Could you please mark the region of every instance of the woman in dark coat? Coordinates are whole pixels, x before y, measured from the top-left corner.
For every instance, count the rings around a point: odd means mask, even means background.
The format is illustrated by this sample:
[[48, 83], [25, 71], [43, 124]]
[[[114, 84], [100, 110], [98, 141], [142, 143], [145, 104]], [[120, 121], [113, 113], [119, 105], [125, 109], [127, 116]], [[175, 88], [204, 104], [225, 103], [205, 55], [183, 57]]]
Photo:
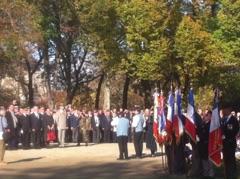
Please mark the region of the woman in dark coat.
[[46, 113], [43, 116], [42, 122], [43, 128], [43, 129], [44, 145], [46, 146], [48, 145], [50, 141], [48, 141], [48, 132], [53, 131], [55, 131], [54, 125], [54, 121], [51, 110], [50, 109], [46, 109]]
[[151, 115], [149, 110], [147, 109], [145, 112], [146, 129], [146, 147], [151, 150], [151, 156], [155, 156], [154, 155], [157, 150], [157, 145], [155, 139], [153, 135], [153, 116]]

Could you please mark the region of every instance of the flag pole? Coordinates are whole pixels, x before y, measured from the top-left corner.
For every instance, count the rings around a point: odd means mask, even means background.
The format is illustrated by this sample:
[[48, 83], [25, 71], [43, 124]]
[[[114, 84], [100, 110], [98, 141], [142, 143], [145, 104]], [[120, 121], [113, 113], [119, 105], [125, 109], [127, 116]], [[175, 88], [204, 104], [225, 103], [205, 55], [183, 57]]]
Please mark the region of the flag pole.
[[[161, 143], [160, 147], [161, 153], [161, 155], [163, 167], [164, 171], [166, 168], [165, 158], [166, 158], [165, 154], [164, 143]], [[161, 87], [161, 85], [159, 85], [160, 89], [160, 96], [164, 97], [163, 96], [163, 91]]]

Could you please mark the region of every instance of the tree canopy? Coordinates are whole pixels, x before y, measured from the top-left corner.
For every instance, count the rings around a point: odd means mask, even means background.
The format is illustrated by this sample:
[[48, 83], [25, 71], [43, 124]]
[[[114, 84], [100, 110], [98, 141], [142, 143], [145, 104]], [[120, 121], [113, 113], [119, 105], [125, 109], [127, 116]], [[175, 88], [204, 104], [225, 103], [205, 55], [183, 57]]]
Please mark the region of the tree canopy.
[[[209, 105], [212, 99], [203, 99], [202, 93], [210, 94], [213, 89], [217, 87], [221, 89], [223, 102], [230, 103], [234, 106], [239, 106], [240, 94], [240, 0], [230, 1], [225, 0], [213, 1], [201, 1], [131, 0], [100, 0], [96, 1], [88, 0], [1, 0], [0, 5], [0, 59], [1, 77], [11, 76], [7, 69], [20, 70], [19, 63], [23, 67], [20, 69], [28, 72], [28, 81], [23, 75], [13, 76], [16, 81], [25, 87], [26, 94], [30, 92], [28, 104], [33, 105], [34, 85], [30, 83], [36, 71], [43, 71], [43, 78], [46, 82], [49, 100], [52, 100], [53, 92], [58, 90], [66, 92], [65, 103], [72, 103], [79, 94], [89, 92], [86, 96], [97, 96], [96, 99], [100, 98], [101, 84], [110, 84], [112, 91], [117, 91], [111, 83], [113, 80], [115, 85], [122, 89], [122, 95], [115, 94], [114, 99], [122, 98], [123, 106], [127, 107], [127, 98], [128, 94], [134, 93], [151, 102], [151, 93], [156, 86], [164, 90], [166, 94], [171, 85], [182, 88], [185, 98], [190, 87], [194, 87], [197, 95], [197, 104], [205, 106]], [[116, 106], [121, 102], [115, 100]], [[146, 106], [152, 104], [147, 101]]]

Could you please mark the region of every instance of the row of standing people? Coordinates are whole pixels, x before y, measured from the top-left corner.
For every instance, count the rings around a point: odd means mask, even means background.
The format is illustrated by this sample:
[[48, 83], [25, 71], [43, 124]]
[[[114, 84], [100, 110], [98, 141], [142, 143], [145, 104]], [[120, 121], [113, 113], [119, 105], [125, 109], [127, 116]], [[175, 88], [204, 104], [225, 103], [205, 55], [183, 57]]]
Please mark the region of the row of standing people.
[[133, 141], [135, 152], [135, 157], [139, 159], [141, 159], [143, 155], [143, 144], [144, 134], [145, 134], [146, 144], [146, 148], [150, 149], [151, 153], [151, 156], [154, 156], [156, 151], [157, 151], [157, 145], [155, 141], [155, 139], [153, 135], [153, 117], [152, 113], [153, 112], [148, 109], [147, 108], [143, 114], [140, 109], [136, 108], [134, 112], [132, 112], [132, 119], [133, 120], [129, 121], [129, 115], [128, 111], [123, 111], [118, 113], [116, 120], [114, 124], [114, 125], [116, 129], [116, 133], [119, 150], [119, 156], [118, 160], [127, 160], [129, 159], [128, 150], [128, 145], [129, 129], [131, 129], [133, 137]]
[[[89, 142], [97, 143], [104, 142], [104, 143], [117, 142], [117, 130], [116, 125], [119, 118], [117, 114], [118, 112], [115, 108], [113, 111], [108, 110], [104, 111], [102, 110], [88, 111], [82, 110], [82, 111], [70, 108], [67, 108], [61, 105], [57, 111], [53, 111], [48, 108], [46, 109], [35, 106], [32, 108], [19, 108], [18, 106], [10, 105], [7, 110], [5, 115], [7, 122], [7, 128], [6, 128], [10, 135], [8, 142], [8, 149], [16, 149], [19, 147], [19, 143], [22, 143], [23, 149], [29, 149], [32, 142], [34, 148], [39, 148], [48, 146], [49, 142], [48, 137], [48, 133], [54, 131], [57, 136], [57, 139], [60, 147], [64, 147], [65, 142], [73, 142], [79, 145], [82, 140], [87, 146]], [[136, 125], [134, 121], [134, 111], [125, 110], [126, 117], [132, 125], [133, 127], [128, 129], [128, 141], [130, 142], [134, 139], [133, 135], [134, 125], [142, 132], [138, 135], [139, 140], [143, 140], [143, 134], [144, 128]], [[147, 141], [152, 132], [152, 131], [146, 133], [145, 137]], [[151, 115], [149, 109], [145, 116]], [[155, 144], [152, 153], [154, 153], [156, 149]], [[121, 108], [119, 112], [123, 112]], [[143, 124], [145, 125], [145, 120]]]

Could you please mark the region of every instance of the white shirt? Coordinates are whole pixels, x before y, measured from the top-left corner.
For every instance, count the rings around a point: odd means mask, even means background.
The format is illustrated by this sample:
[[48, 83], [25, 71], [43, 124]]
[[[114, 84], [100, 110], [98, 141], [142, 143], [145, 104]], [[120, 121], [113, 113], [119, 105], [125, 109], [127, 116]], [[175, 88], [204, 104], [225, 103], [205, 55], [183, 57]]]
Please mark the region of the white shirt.
[[135, 128], [136, 132], [140, 132], [144, 130], [143, 129], [145, 126], [145, 121], [142, 114], [138, 114], [133, 117], [132, 127]]
[[37, 118], [39, 118], [39, 114], [35, 112], [34, 113]]
[[15, 112], [10, 112], [13, 120], [14, 128], [18, 127], [17, 126], [18, 120], [14, 113]]
[[99, 121], [99, 117], [98, 116], [94, 116], [94, 120], [95, 120], [96, 127], [99, 127], [100, 123]]
[[117, 132], [117, 126], [119, 118], [117, 117], [118, 116], [114, 117], [111, 123], [112, 128], [113, 126], [113, 131], [116, 132]]

